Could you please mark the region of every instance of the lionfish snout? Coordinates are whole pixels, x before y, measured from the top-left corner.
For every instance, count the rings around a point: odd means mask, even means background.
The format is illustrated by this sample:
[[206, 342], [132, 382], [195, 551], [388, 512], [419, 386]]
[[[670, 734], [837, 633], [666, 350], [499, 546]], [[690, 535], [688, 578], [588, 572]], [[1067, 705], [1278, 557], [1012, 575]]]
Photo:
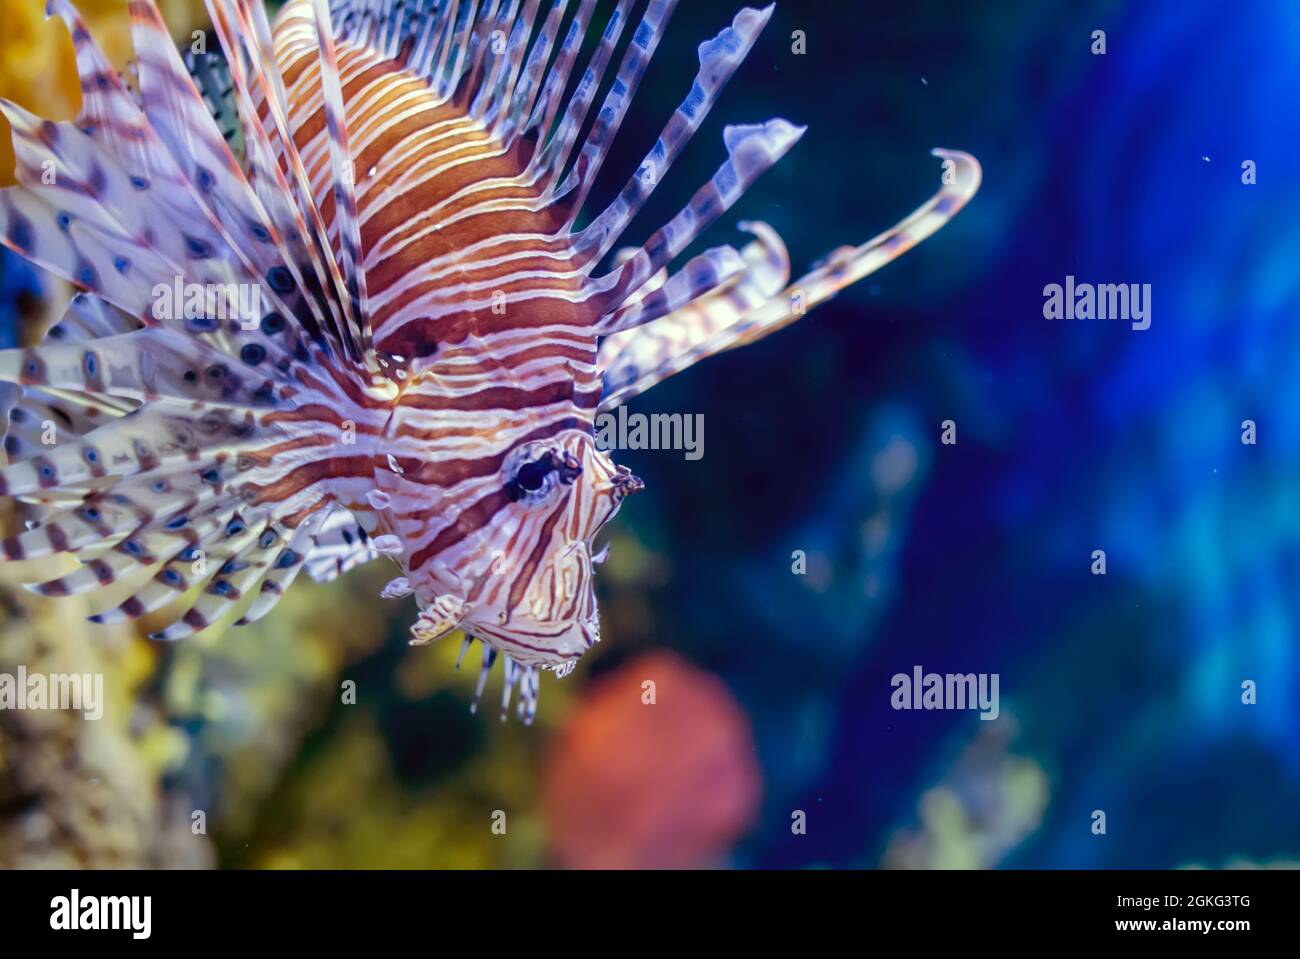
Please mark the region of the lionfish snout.
[[628, 495], [641, 491], [645, 488], [644, 481], [632, 474], [627, 467], [619, 465], [613, 480], [616, 495], [620, 501]]

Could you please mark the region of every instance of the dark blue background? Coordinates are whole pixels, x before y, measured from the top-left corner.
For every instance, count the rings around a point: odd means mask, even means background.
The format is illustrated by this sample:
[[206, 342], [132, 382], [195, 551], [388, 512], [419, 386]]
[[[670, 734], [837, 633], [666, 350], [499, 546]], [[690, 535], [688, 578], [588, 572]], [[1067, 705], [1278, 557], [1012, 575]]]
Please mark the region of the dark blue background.
[[[707, 426], [704, 460], [622, 453], [650, 488], [620, 514], [675, 561], [643, 643], [676, 647], [726, 675], [755, 720], [768, 789], [761, 835], [741, 848], [741, 862], [758, 865], [877, 863], [895, 829], [915, 827], [918, 793], [944, 780], [992, 822], [1021, 815], [997, 788], [952, 766], [983, 726], [973, 714], [893, 712], [889, 676], [912, 668], [1000, 673], [1003, 711], [1020, 729], [1008, 749], [1042, 769], [1048, 787], [1043, 818], [990, 862], [1022, 866], [1168, 866], [1287, 859], [1300, 846], [1296, 619], [1300, 570], [1300, 356], [1296, 310], [1300, 217], [1300, 10], [1290, 3], [1167, 3], [782, 3], [752, 56], [669, 181], [687, 194], [719, 162], [719, 122], [754, 122], [779, 115], [811, 129], [732, 214], [769, 220], [789, 243], [797, 272], [835, 245], [860, 242], [901, 217], [933, 190], [932, 146], [964, 148], [982, 160], [985, 185], [966, 211], [934, 238], [777, 337], [703, 364], [633, 403], [634, 409], [703, 412]], [[625, 127], [646, 135], [620, 137], [610, 189], [635, 165], [694, 66], [691, 39], [711, 36], [730, 16], [722, 4], [683, 4]], [[1119, 322], [1044, 320], [1043, 286], [1078, 281], [1152, 284], [1153, 325], [1140, 333]], [[884, 505], [870, 478], [871, 457], [896, 437], [915, 449], [916, 479]], [[790, 572], [790, 551], [799, 548], [826, 556], [829, 579], [820, 590]], [[883, 509], [894, 532], [882, 556], [863, 553], [858, 525]], [[810, 810], [809, 835], [781, 840], [792, 808]], [[659, 194], [642, 227], [658, 226], [676, 207]], [[939, 446], [939, 423], [958, 423], [958, 445]], [[1241, 444], [1241, 420], [1257, 421], [1259, 445]], [[1090, 574], [1092, 550], [1107, 551], [1108, 575]], [[1107, 837], [1091, 834], [1092, 810], [1108, 813]], [[1258, 706], [1240, 703], [1245, 679], [1259, 684]], [[807, 55], [789, 53], [794, 29], [807, 32]], [[1107, 31], [1107, 54], [1092, 55], [1092, 30]], [[1259, 183], [1243, 185], [1241, 162], [1255, 160]]]

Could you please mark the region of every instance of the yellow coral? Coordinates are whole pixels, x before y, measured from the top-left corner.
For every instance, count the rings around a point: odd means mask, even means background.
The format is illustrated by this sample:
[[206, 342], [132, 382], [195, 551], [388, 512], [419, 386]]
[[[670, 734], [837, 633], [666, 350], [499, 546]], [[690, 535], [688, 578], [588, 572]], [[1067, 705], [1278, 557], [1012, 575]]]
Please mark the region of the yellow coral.
[[[74, 118], [81, 102], [71, 40], [62, 22], [56, 19], [45, 20], [43, 0], [0, 0], [0, 21], [5, 25], [0, 34], [0, 96], [46, 118], [65, 121]], [[122, 68], [132, 56], [127, 0], [78, 0], [75, 4], [113, 65]], [[164, 0], [159, 5], [169, 26], [187, 37], [191, 28], [207, 24], [202, 0]], [[11, 133], [6, 121], [0, 117], [0, 186], [14, 183]]]

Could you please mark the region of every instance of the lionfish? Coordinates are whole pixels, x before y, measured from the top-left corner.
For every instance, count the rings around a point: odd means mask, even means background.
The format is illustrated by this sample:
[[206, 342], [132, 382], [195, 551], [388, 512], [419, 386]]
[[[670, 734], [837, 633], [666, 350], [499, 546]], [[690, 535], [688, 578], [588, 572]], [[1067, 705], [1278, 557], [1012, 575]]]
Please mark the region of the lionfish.
[[[722, 32], [698, 47], [699, 71], [653, 146], [611, 203], [574, 228], [676, 2], [651, 0], [632, 27], [629, 0], [619, 0], [572, 85], [596, 0], [554, 0], [542, 19], [538, 0], [291, 0], [271, 22], [260, 0], [207, 0], [222, 51], [179, 51], [152, 0], [130, 0], [134, 69], [116, 73], [68, 0], [49, 0], [71, 33], [84, 101], [74, 122], [53, 122], [0, 102], [13, 129], [18, 185], [0, 192], [0, 242], [79, 289], [66, 313], [35, 347], [0, 351], [0, 399], [10, 415], [0, 493], [27, 505], [27, 528], [0, 546], [9, 560], [71, 554], [80, 563], [69, 573], [28, 587], [54, 597], [119, 585], [127, 599], [90, 619], [117, 622], [171, 607], [171, 623], [152, 636], [169, 640], [195, 633], [242, 607], [239, 625], [265, 617], [302, 569], [323, 582], [382, 555], [401, 567], [383, 596], [414, 595], [419, 611], [411, 642], [425, 643], [456, 630], [484, 645], [475, 705], [498, 654], [504, 661], [503, 717], [516, 690], [518, 715], [532, 721], [542, 669], [564, 676], [599, 637], [592, 540], [641, 482], [594, 443], [594, 418], [707, 357], [763, 338], [937, 231], [976, 193], [981, 169], [969, 154], [936, 149], [946, 171], [937, 194], [896, 226], [859, 247], [840, 247], [792, 284], [785, 246], [766, 223], [741, 223], [752, 241], [710, 248], [669, 272], [672, 262], [803, 134], [784, 119], [724, 128], [725, 162], [680, 211], [636, 248], [613, 250], [768, 23], [772, 10], [742, 9]], [[205, 295], [159, 309], [164, 293], [196, 287]], [[629, 26], [616, 74], [601, 83]]]

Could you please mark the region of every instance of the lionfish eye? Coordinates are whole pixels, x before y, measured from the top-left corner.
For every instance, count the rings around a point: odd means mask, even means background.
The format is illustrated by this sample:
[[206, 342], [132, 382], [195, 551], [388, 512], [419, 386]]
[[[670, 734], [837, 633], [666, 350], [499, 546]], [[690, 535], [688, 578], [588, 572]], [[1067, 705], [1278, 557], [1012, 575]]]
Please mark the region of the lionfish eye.
[[580, 462], [570, 453], [559, 453], [549, 450], [544, 452], [535, 459], [526, 462], [518, 468], [508, 486], [507, 491], [513, 501], [546, 489], [549, 478], [554, 475], [564, 484], [572, 484], [583, 471]]
[[554, 465], [548, 457], [546, 460], [541, 460], [525, 464], [517, 473], [515, 481], [519, 487], [528, 492], [534, 492], [540, 489], [544, 483], [546, 476], [554, 470]]

